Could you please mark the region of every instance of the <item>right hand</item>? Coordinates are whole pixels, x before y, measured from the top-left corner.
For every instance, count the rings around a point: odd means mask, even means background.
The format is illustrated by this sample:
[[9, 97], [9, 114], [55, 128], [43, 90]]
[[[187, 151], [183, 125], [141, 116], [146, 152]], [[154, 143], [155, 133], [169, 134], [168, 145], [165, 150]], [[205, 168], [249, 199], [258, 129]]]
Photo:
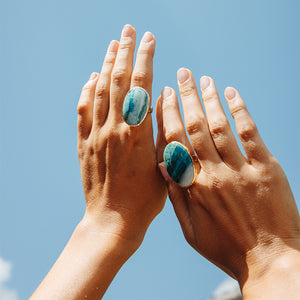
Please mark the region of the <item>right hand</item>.
[[82, 180], [86, 203], [86, 212], [82, 223], [94, 227], [95, 231], [118, 237], [125, 243], [132, 245], [132, 252], [136, 250], [142, 241], [148, 227], [156, 215], [161, 211], [164, 206], [167, 194], [166, 185], [157, 165], [156, 152], [153, 136], [152, 118], [149, 113], [140, 126], [133, 127], [125, 123], [122, 114], [123, 100], [130, 89], [138, 86], [147, 90], [151, 99], [153, 72], [153, 58], [155, 50], [155, 39], [152, 33], [145, 33], [138, 49], [134, 68], [134, 54], [136, 38], [136, 31], [132, 26], [126, 25], [122, 32], [120, 43], [115, 41], [111, 43], [104, 61], [100, 74], [94, 74], [84, 87], [78, 105], [78, 153]]
[[207, 76], [201, 79], [202, 96], [207, 116], [204, 112], [192, 73], [188, 70], [182, 68], [178, 73], [178, 82], [184, 113], [185, 125], [190, 137], [191, 145], [185, 131], [184, 124], [181, 118], [175, 91], [170, 88], [165, 88], [157, 104], [158, 140], [158, 149], [159, 161], [163, 161], [162, 154], [167, 143], [178, 141], [185, 145], [192, 154], [196, 153], [201, 170], [192, 186], [187, 189], [181, 188], [170, 179], [164, 165], [160, 164], [161, 170], [167, 182], [170, 198], [186, 239], [193, 248], [240, 282], [241, 286], [252, 276], [259, 278], [276, 259], [287, 253], [299, 256], [300, 244], [300, 226], [299, 215], [295, 201], [287, 179], [277, 160], [273, 157], [264, 144], [251, 117], [241, 97], [234, 88], [226, 88], [225, 95], [231, 113], [234, 119], [239, 137], [247, 156], [246, 158], [242, 155], [224, 112], [213, 80]]

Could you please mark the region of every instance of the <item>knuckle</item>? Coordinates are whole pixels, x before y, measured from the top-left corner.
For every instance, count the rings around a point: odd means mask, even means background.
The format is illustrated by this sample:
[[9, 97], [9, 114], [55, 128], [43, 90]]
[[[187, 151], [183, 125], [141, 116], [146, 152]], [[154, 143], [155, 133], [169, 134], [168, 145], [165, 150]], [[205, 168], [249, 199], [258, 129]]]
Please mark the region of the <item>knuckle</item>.
[[215, 91], [211, 91], [206, 93], [203, 95], [203, 102], [207, 103], [216, 101], [217, 99], [218, 101], [218, 95]]
[[85, 115], [89, 109], [89, 106], [87, 102], [79, 101], [78, 105], [77, 106], [77, 111], [78, 115]]
[[172, 141], [179, 140], [177, 139], [185, 134], [185, 133], [183, 129], [175, 128], [171, 128], [173, 129], [170, 129], [165, 132], [165, 136], [166, 140], [168, 143]]
[[241, 140], [245, 142], [249, 141], [250, 140], [256, 135], [257, 131], [256, 124], [255, 126], [254, 122], [248, 122], [240, 126], [238, 130], [238, 134]]
[[104, 65], [110, 67], [112, 65], [113, 65], [114, 62], [116, 57], [116, 53], [114, 52], [108, 52], [106, 55], [104, 62]]
[[237, 118], [235, 117], [242, 112], [245, 112], [246, 111], [246, 107], [242, 105], [240, 105], [233, 107], [231, 110], [231, 116], [232, 114], [233, 118]]
[[169, 98], [164, 99], [162, 107], [163, 112], [178, 110], [178, 106], [176, 102], [171, 97], [167, 97]]
[[216, 176], [211, 176], [209, 180], [208, 186], [209, 190], [214, 191], [212, 192], [217, 192], [221, 190], [224, 186], [224, 182], [219, 178]]
[[191, 119], [193, 120], [189, 120], [186, 124], [186, 128], [190, 136], [191, 135], [201, 132], [203, 129], [204, 123], [202, 119]]
[[79, 160], [83, 160], [90, 156], [93, 156], [95, 152], [93, 145], [92, 145], [89, 143], [88, 143], [84, 146], [78, 143], [77, 150]]
[[123, 85], [126, 80], [128, 80], [129, 76], [127, 71], [126, 73], [126, 70], [120, 69], [116, 70], [115, 70], [112, 75], [112, 82], [118, 86], [119, 86]]
[[122, 41], [122, 43], [120, 43], [119, 47], [119, 51], [129, 51], [131, 49], [132, 45], [132, 41], [130, 40], [126, 41]]
[[189, 97], [194, 94], [194, 88], [188, 85], [185, 85], [180, 88], [180, 93], [181, 97]]
[[135, 72], [133, 75], [132, 81], [134, 85], [141, 86], [152, 81], [152, 75], [147, 72], [137, 71], [139, 72]]
[[105, 138], [100, 140], [100, 139], [95, 138], [97, 139], [94, 139], [87, 151], [87, 152], [89, 155], [90, 156], [94, 155], [94, 153], [95, 153], [99, 154], [102, 150], [105, 145], [106, 141], [106, 139]]
[[109, 92], [107, 88], [103, 86], [101, 87], [100, 87], [96, 89], [96, 93], [95, 94], [96, 98], [104, 98], [108, 96]]
[[228, 128], [228, 123], [224, 120], [219, 119], [218, 121], [213, 122], [209, 124], [209, 129], [213, 138], [219, 138], [217, 137], [221, 135], [225, 135], [225, 134]]
[[154, 56], [154, 47], [149, 47], [151, 48], [140, 48], [138, 51], [137, 55], [143, 56], [146, 55], [152, 57]]
[[121, 131], [123, 130], [122, 127], [113, 125], [111, 126], [110, 127], [108, 132], [107, 132], [105, 140], [106, 140], [111, 144], [116, 142], [120, 140]]
[[85, 155], [85, 152], [81, 144], [78, 144], [77, 149], [78, 156], [79, 160], [83, 160]]
[[128, 140], [130, 137], [130, 132], [131, 134], [129, 127], [130, 126], [124, 125], [126, 126], [121, 126], [119, 130], [119, 136], [126, 140]]

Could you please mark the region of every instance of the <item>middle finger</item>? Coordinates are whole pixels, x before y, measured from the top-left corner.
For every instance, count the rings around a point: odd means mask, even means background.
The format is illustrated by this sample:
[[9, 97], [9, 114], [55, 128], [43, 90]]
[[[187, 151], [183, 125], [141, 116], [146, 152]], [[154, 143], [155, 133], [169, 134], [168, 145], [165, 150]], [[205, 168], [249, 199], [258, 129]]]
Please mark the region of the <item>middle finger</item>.
[[212, 163], [220, 163], [221, 159], [217, 152], [209, 132], [207, 123], [203, 109], [201, 103], [195, 82], [191, 72], [186, 69], [180, 69], [178, 72], [178, 82], [181, 99], [183, 107], [184, 117], [186, 127], [193, 146], [203, 166], [208, 165]]
[[122, 104], [125, 96], [129, 89], [133, 64], [133, 58], [135, 46], [136, 33], [134, 28], [130, 25], [125, 25], [122, 32], [120, 43], [115, 63], [112, 74], [111, 86], [110, 97], [110, 108], [109, 115], [118, 123], [123, 121], [122, 114]]

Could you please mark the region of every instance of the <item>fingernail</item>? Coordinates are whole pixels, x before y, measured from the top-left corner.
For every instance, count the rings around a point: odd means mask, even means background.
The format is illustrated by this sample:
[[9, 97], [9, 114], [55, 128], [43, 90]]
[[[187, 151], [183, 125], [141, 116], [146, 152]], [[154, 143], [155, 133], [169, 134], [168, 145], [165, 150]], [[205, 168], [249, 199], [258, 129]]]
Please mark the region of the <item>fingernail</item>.
[[108, 49], [109, 52], [116, 52], [118, 48], [118, 44], [117, 41], [113, 41], [115, 40], [111, 41], [111, 42]]
[[169, 175], [165, 166], [164, 162], [162, 162], [158, 164], [160, 170], [162, 175], [166, 181], [169, 181]]
[[186, 69], [180, 69], [178, 72], [177, 76], [178, 78], [179, 83], [181, 83], [181, 84], [185, 82], [189, 77], [189, 73], [188, 72]]
[[143, 37], [142, 40], [143, 42], [147, 43], [152, 41], [153, 39], [153, 34], [150, 32], [146, 32]]
[[210, 84], [210, 80], [209, 77], [205, 76], [203, 76], [202, 78], [201, 76], [200, 82], [200, 86], [202, 90], [206, 89]]
[[171, 88], [167, 87], [166, 87], [162, 90], [161, 97], [162, 95], [162, 100], [166, 99], [167, 97], [171, 95], [172, 91]]
[[93, 72], [90, 76], [89, 80], [94, 80], [96, 78], [98, 74], [95, 72]]
[[133, 26], [127, 25], [126, 24], [123, 30], [123, 37], [131, 37], [133, 35], [134, 31], [132, 27]]
[[230, 87], [228, 87], [225, 92], [225, 94], [228, 100], [232, 100], [236, 95], [235, 89], [234, 89]]

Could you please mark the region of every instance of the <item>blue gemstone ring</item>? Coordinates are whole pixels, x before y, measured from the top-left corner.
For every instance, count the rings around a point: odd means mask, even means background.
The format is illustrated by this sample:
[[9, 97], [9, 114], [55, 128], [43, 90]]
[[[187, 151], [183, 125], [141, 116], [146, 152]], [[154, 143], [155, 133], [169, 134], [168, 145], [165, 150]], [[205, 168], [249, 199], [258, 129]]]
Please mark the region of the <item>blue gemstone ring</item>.
[[130, 90], [126, 95], [123, 103], [123, 107], [122, 112], [124, 121], [129, 125], [132, 126], [139, 126], [144, 120], [149, 112], [151, 113], [150, 101], [150, 97], [147, 91], [144, 89], [140, 87], [135, 87]]
[[193, 184], [195, 180], [197, 175], [196, 168], [193, 157], [190, 154], [186, 147], [180, 143], [175, 141], [168, 144], [165, 148], [163, 156], [164, 162], [168, 173], [172, 180], [180, 186], [186, 188], [187, 188]]

